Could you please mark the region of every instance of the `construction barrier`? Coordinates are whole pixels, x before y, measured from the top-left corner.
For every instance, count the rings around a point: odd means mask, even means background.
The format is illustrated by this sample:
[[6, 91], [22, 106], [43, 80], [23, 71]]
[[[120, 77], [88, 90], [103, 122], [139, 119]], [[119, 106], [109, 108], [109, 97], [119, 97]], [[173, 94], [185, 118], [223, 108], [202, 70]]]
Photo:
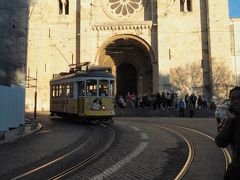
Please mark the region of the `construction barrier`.
[[11, 130], [9, 129], [17, 128], [23, 125], [24, 124], [25, 114], [25, 90], [23, 87], [17, 86], [19, 87], [14, 87], [0, 86], [0, 132], [5, 132]]

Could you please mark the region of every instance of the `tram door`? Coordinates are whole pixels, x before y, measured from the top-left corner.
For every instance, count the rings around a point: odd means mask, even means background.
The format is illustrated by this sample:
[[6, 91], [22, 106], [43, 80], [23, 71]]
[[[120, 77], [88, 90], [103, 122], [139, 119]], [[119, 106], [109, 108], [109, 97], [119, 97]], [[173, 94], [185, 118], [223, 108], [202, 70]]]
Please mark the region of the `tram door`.
[[84, 104], [85, 88], [85, 81], [79, 81], [78, 84], [78, 94], [77, 107], [77, 111], [78, 115], [82, 116], [84, 112]]

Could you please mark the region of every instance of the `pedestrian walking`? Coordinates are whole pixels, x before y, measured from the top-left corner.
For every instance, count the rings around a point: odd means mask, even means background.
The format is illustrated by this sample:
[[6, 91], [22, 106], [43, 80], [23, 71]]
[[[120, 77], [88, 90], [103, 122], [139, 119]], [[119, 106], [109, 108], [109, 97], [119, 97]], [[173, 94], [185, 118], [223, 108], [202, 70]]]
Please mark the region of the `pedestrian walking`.
[[229, 95], [230, 101], [230, 105], [231, 103], [229, 110], [227, 114], [228, 116], [225, 121], [220, 122], [220, 127], [218, 127], [219, 132], [218, 133], [215, 139], [216, 144], [220, 147], [224, 148], [230, 145], [232, 149], [232, 161], [228, 166], [227, 170], [224, 177], [224, 180], [239, 180], [240, 176], [240, 87], [234, 87], [230, 92], [230, 97]]
[[184, 117], [184, 110], [185, 104], [182, 98], [181, 98], [178, 104], [179, 107], [180, 117]]

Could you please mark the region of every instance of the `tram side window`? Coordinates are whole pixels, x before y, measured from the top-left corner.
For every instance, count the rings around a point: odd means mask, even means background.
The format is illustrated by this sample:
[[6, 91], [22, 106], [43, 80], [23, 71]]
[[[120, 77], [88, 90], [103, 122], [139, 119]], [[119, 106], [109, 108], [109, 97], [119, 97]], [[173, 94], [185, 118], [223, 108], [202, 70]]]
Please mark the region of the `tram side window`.
[[85, 82], [84, 81], [80, 81], [79, 83], [78, 81], [78, 92], [79, 90], [78, 95], [81, 96], [85, 96]]
[[73, 83], [67, 83], [65, 87], [66, 88], [66, 92], [65, 96], [71, 98], [73, 97]]
[[108, 80], [99, 80], [99, 96], [108, 96]]
[[64, 95], [63, 92], [64, 92], [63, 87], [63, 85], [53, 85], [52, 88], [52, 97], [55, 98], [60, 97]]
[[114, 81], [111, 80], [110, 82], [109, 93], [110, 96], [114, 96]]
[[56, 86], [54, 84], [52, 87], [52, 97], [56, 97]]
[[89, 96], [97, 96], [97, 80], [87, 80], [86, 83], [86, 95]]
[[59, 93], [60, 95], [59, 90], [59, 85], [56, 85], [56, 89], [55, 94], [56, 96], [54, 97], [59, 97]]
[[52, 88], [52, 93], [51, 93], [53, 98], [62, 98], [66, 97], [71, 98], [73, 97], [73, 83], [68, 83], [66, 84], [53, 85]]
[[58, 96], [61, 97], [63, 96], [63, 85], [59, 85], [59, 92]]
[[58, 97], [59, 97], [59, 85], [53, 85], [52, 88], [52, 93], [51, 93], [53, 98]]

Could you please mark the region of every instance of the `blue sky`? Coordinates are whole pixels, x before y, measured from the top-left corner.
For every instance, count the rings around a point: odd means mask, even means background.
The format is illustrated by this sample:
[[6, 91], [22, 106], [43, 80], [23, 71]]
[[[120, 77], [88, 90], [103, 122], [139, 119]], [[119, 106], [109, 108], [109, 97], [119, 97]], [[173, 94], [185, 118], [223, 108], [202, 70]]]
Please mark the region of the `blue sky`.
[[240, 18], [240, 0], [229, 0], [229, 17], [234, 18]]

